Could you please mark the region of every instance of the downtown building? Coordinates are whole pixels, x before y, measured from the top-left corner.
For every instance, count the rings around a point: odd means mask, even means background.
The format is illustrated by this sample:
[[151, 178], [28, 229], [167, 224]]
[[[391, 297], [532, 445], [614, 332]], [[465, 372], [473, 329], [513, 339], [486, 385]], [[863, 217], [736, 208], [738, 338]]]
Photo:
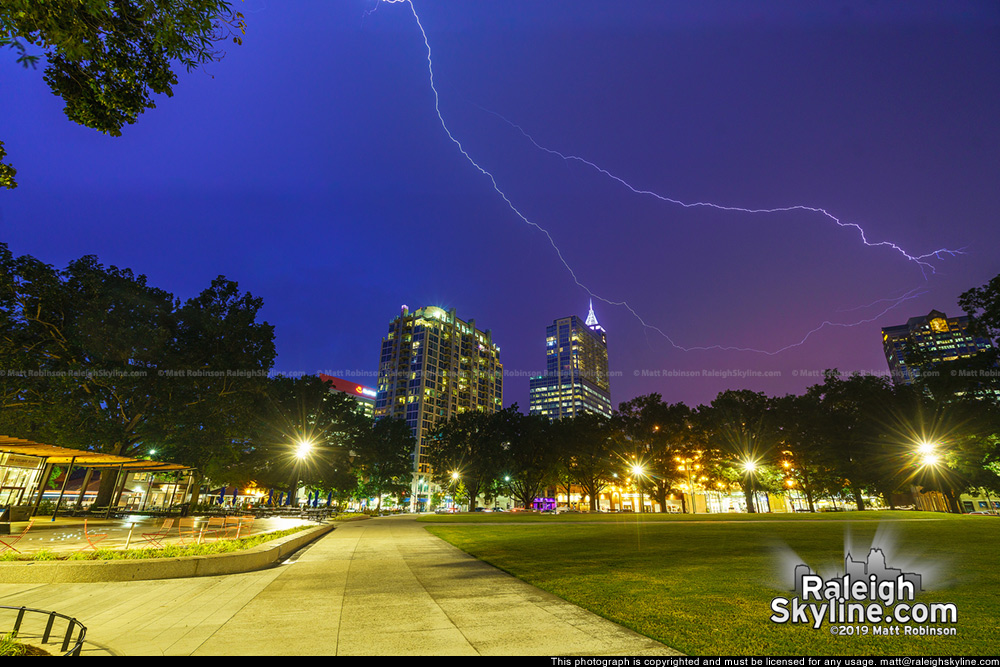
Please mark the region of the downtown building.
[[574, 315], [558, 319], [546, 328], [546, 371], [544, 375], [532, 377], [529, 383], [529, 414], [546, 416], [550, 421], [574, 416], [583, 412], [591, 412], [610, 417], [613, 411], [610, 394], [606, 332], [595, 317], [591, 300], [588, 317], [585, 321]]
[[318, 375], [322, 381], [330, 384], [330, 391], [345, 393], [354, 399], [357, 404], [359, 412], [370, 418], [374, 418], [375, 414], [375, 406], [377, 393], [375, 389], [370, 387], [347, 380], [329, 375], [321, 373]]
[[474, 320], [464, 321], [458, 318], [455, 311], [428, 306], [412, 312], [404, 305], [399, 315], [390, 322], [388, 332], [382, 341], [375, 406], [375, 419], [386, 417], [404, 419], [416, 437], [416, 447], [413, 453], [413, 479], [411, 487], [411, 512], [424, 510], [432, 492], [431, 470], [425, 459], [427, 442], [435, 429], [452, 417], [467, 411], [499, 412], [502, 408], [503, 386], [503, 369], [500, 359], [500, 348], [493, 341], [491, 331], [477, 329]]
[[950, 318], [940, 311], [932, 310], [927, 316], [909, 318], [906, 324], [883, 328], [882, 332], [884, 353], [894, 384], [912, 384], [922, 369], [911, 362], [916, 357], [924, 368], [932, 367], [938, 363], [970, 358], [992, 347], [991, 342], [986, 338], [975, 336], [969, 331], [970, 318], [966, 316]]

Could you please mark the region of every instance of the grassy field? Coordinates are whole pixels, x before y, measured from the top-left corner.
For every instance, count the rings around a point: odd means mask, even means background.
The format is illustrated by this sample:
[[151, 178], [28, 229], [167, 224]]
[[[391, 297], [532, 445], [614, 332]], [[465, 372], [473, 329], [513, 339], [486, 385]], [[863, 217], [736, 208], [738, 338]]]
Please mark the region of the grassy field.
[[[1000, 518], [907, 512], [865, 512], [816, 515], [582, 515], [470, 514], [427, 517], [429, 531], [480, 559], [596, 613], [691, 655], [749, 654], [754, 655], [1000, 655]], [[806, 625], [777, 624], [769, 621], [773, 597], [790, 597], [790, 574], [796, 562], [805, 562], [818, 572], [842, 572], [847, 533], [857, 557], [863, 559], [877, 534], [890, 566], [924, 574], [926, 591], [917, 596], [917, 603], [946, 602], [958, 605], [957, 636], [834, 636], [827, 622], [819, 630]]]

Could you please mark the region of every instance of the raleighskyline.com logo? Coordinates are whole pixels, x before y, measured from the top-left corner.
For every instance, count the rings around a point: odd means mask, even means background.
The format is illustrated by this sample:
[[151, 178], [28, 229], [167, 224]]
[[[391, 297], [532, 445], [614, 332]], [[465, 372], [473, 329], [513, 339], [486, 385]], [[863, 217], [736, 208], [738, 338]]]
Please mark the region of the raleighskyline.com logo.
[[[803, 564], [796, 566], [794, 571], [795, 597], [775, 597], [771, 602], [771, 621], [778, 624], [809, 624], [816, 630], [829, 623], [831, 634], [856, 635], [956, 635], [957, 609], [955, 603], [915, 603], [916, 594], [922, 590], [922, 575], [887, 567], [882, 549], [871, 548], [865, 561], [856, 561], [847, 553], [843, 575], [825, 579]], [[925, 624], [952, 624], [947, 627]]]

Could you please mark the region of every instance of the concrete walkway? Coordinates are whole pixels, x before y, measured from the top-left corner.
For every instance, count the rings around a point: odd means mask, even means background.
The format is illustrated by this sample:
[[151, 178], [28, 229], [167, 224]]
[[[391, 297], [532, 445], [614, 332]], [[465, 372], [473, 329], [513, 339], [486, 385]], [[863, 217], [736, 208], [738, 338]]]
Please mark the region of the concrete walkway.
[[73, 615], [88, 627], [86, 654], [162, 655], [680, 655], [675, 651], [529, 585], [471, 557], [430, 534], [412, 517], [402, 516], [346, 523], [295, 556], [292, 562], [271, 570], [221, 577], [101, 584], [0, 584], [0, 605], [33, 607]]

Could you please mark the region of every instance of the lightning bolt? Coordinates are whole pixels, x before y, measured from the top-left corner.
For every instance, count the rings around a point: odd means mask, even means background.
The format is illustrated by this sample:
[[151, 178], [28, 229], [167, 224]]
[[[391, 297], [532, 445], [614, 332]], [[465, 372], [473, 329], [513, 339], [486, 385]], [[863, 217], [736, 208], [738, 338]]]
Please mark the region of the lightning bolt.
[[[686, 347], [677, 343], [663, 330], [646, 322], [626, 300], [616, 301], [595, 293], [581, 281], [562, 253], [550, 232], [520, 211], [500, 187], [494, 175], [475, 160], [450, 130], [440, 108], [440, 96], [436, 87], [432, 51], [426, 31], [411, 0], [380, 0], [366, 15], [373, 13], [382, 4], [408, 4], [425, 45], [430, 87], [434, 98], [434, 109], [443, 130], [462, 155], [475, 169], [488, 178], [494, 190], [518, 218], [544, 235], [576, 285], [585, 291], [591, 297], [609, 305], [624, 307], [645, 329], [657, 332], [675, 349], [686, 352], [711, 350], [749, 352], [773, 356], [802, 345], [814, 334], [828, 327], [852, 327], [872, 322], [906, 302], [923, 295], [912, 290], [900, 297], [874, 317], [848, 323], [825, 321], [808, 332], [798, 341], [775, 350], [764, 350], [755, 348], [719, 345]], [[793, 206], [768, 209], [749, 209], [725, 206], [706, 202], [687, 203], [665, 197], [656, 193], [635, 188], [622, 179], [593, 163], [576, 156], [566, 155], [540, 145], [521, 128], [494, 112], [489, 111], [517, 129], [540, 149], [568, 160], [583, 162], [639, 194], [654, 196], [664, 201], [687, 207], [710, 207], [725, 211], [738, 211], [746, 213], [774, 213], [786, 211], [807, 211], [819, 213], [829, 218], [842, 227], [854, 227], [859, 231], [865, 244], [869, 246], [888, 246], [920, 265], [922, 273], [928, 268], [933, 272], [935, 268], [925, 260], [931, 256], [940, 259], [941, 255], [956, 255], [962, 252], [942, 249], [919, 256], [912, 256], [894, 244], [887, 242], [872, 243], [867, 240], [864, 230], [856, 223], [845, 223], [822, 208], [803, 206]]]
[[520, 126], [494, 111], [475, 105], [484, 112], [494, 115], [518, 131], [537, 148], [549, 154], [560, 157], [565, 161], [573, 161], [581, 163], [593, 169], [624, 186], [635, 194], [650, 196], [664, 202], [687, 208], [705, 207], [727, 212], [737, 212], [749, 214], [769, 214], [800, 211], [819, 214], [843, 228], [854, 228], [859, 234], [864, 245], [871, 247], [888, 247], [902, 255], [908, 260], [917, 264], [926, 279], [926, 269], [930, 269], [931, 273], [935, 273], [935, 267], [925, 260], [932, 257], [942, 260], [942, 255], [954, 256], [964, 254], [963, 250], [954, 250], [943, 248], [921, 255], [912, 255], [899, 246], [889, 241], [873, 242], [868, 240], [865, 230], [857, 223], [845, 222], [824, 208], [801, 205], [794, 205], [770, 208], [746, 208], [701, 201], [695, 202], [686, 202], [666, 196], [650, 190], [637, 188], [625, 180], [591, 161], [576, 155], [566, 154], [540, 144]]

